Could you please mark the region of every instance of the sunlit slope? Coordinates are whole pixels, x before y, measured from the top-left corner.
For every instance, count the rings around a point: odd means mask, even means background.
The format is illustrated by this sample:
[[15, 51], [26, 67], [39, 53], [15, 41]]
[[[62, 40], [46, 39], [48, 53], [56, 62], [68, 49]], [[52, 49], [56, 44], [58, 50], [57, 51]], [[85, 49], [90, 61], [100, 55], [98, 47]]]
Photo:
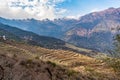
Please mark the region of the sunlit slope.
[[79, 72], [83, 74], [88, 76], [93, 75], [90, 77], [97, 77], [98, 79], [101, 78], [100, 76], [102, 76], [103, 80], [105, 78], [111, 78], [116, 77], [114, 71], [113, 72], [112, 68], [108, 67], [102, 60], [97, 60], [97, 59], [85, 56], [71, 51], [59, 50], [47, 49], [36, 46], [31, 46], [27, 44], [24, 44], [13, 42], [8, 41], [4, 43], [1, 43], [0, 48], [1, 51], [0, 54], [6, 54], [11, 57], [15, 57], [17, 56], [18, 58], [21, 57], [24, 59], [25, 58], [32, 59], [36, 59], [44, 61], [49, 61], [53, 62], [53, 63], [58, 65], [67, 67], [67, 69], [73, 70], [77, 72]]

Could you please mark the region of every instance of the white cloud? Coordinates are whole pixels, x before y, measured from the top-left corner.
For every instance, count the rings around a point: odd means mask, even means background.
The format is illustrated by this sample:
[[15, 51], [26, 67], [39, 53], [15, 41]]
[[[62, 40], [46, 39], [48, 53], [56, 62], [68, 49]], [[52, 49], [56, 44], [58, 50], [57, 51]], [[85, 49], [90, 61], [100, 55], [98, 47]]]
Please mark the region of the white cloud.
[[76, 20], [80, 19], [81, 15], [78, 15], [74, 16], [68, 16], [65, 18], [72, 19], [78, 19]]
[[97, 8], [96, 8], [93, 9], [89, 12], [96, 12], [101, 10]]
[[23, 19], [32, 18], [40, 20], [48, 18], [48, 19], [52, 19], [57, 18], [62, 14], [66, 12], [66, 9], [56, 8], [56, 4], [58, 4], [64, 2], [64, 0], [0, 0], [0, 17], [2, 17], [12, 19]]

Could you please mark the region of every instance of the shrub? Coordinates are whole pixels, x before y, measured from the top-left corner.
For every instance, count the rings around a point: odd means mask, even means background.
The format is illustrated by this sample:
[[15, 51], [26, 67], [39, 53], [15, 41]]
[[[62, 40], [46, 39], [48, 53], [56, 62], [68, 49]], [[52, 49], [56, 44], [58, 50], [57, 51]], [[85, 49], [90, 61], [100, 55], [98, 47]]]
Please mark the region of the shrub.
[[94, 72], [95, 71], [92, 67], [87, 66], [86, 65], [85, 70], [89, 72]]
[[104, 60], [108, 65], [108, 66], [112, 67], [114, 71], [118, 74], [120, 74], [120, 59], [116, 58], [107, 58]]
[[73, 70], [69, 70], [68, 69], [67, 74], [69, 77], [75, 75], [73, 74], [78, 73]]
[[39, 56], [36, 56], [35, 59], [39, 59]]
[[32, 59], [28, 59], [26, 62], [28, 64], [30, 64], [34, 61]]
[[49, 61], [46, 62], [49, 64], [50, 64], [54, 67], [56, 67], [57, 64], [53, 62]]
[[15, 54], [13, 54], [13, 57], [16, 58], [18, 56]]
[[32, 67], [33, 64], [34, 66], [33, 61], [32, 59], [27, 59], [29, 60], [24, 60], [20, 62], [20, 65], [24, 66], [28, 68]]

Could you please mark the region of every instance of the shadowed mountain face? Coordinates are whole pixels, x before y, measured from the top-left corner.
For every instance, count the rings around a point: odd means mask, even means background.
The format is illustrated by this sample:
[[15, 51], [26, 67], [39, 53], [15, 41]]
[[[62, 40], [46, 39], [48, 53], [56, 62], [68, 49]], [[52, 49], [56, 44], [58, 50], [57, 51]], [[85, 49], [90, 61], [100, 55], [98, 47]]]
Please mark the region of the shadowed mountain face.
[[37, 45], [47, 48], [60, 49], [65, 48], [65, 42], [59, 39], [54, 38], [50, 37], [40, 36], [34, 33], [26, 31], [13, 27], [2, 24], [0, 24], [0, 34], [1, 36], [5, 35], [8, 39], [13, 39], [19, 41], [23, 41], [33, 45]]
[[33, 19], [23, 20], [11, 20], [0, 18], [0, 22], [8, 25], [15, 26], [22, 29], [26, 30], [31, 31], [40, 35], [49, 36], [59, 38], [75, 45], [81, 47], [88, 48], [96, 50], [103, 52], [105, 52], [106, 49], [112, 48], [111, 45], [112, 47], [113, 36], [119, 31], [117, 31], [120, 27], [120, 8], [110, 8], [108, 9], [100, 12], [96, 12], [88, 14], [82, 17], [78, 20], [70, 19], [57, 19], [53, 21], [48, 20], [38, 21]]

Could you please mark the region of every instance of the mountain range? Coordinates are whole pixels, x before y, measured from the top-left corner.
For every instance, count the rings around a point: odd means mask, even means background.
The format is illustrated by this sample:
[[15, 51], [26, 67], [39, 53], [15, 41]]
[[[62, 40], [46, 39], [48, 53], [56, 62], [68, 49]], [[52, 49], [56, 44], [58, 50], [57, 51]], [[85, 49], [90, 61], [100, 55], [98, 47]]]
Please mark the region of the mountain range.
[[[114, 35], [118, 32], [118, 30], [120, 27], [120, 8], [110, 8], [103, 11], [98, 12], [94, 12], [81, 17], [78, 20], [74, 19], [70, 19], [64, 18], [60, 19], [56, 19], [52, 21], [47, 19], [45, 20], [37, 20], [33, 19], [19, 20], [12, 20], [8, 19], [0, 18], [0, 23], [7, 25], [12, 26], [25, 30], [33, 32], [39, 35], [53, 37], [64, 40], [65, 41], [72, 44], [76, 45], [76, 46], [90, 49], [103, 52], [106, 52], [107, 49], [111, 49], [112, 48], [113, 40]], [[19, 35], [17, 32], [16, 33]]]

